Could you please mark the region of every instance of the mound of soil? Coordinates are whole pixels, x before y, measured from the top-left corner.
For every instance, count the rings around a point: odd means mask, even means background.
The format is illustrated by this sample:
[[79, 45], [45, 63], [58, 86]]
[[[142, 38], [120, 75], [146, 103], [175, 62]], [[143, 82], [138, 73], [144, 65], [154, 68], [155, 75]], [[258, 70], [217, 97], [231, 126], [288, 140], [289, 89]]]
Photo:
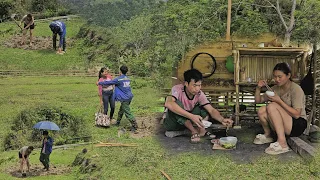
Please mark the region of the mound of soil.
[[[29, 35], [27, 32], [25, 44], [21, 46], [22, 34], [19, 34], [12, 36], [12, 38], [5, 41], [4, 41], [3, 45], [9, 48], [18, 48], [28, 50], [42, 50], [53, 49], [52, 42], [52, 37], [50, 36], [44, 37], [46, 36], [37, 37], [33, 37], [33, 42], [31, 46], [29, 44]], [[67, 47], [72, 45], [72, 40], [68, 39], [67, 39]], [[59, 43], [60, 42], [57, 42], [57, 47]], [[59, 39], [59, 37], [56, 38]]]
[[159, 123], [160, 118], [162, 117], [162, 113], [159, 113], [154, 116], [142, 117], [138, 117], [136, 118], [139, 129], [137, 134], [131, 134], [131, 137], [136, 138], [140, 138], [144, 137], [151, 136], [158, 133], [161, 126]]
[[16, 167], [12, 167], [6, 170], [6, 172], [10, 174], [14, 177], [20, 178], [31, 177], [39, 176], [54, 175], [66, 174], [70, 172], [71, 170], [71, 168], [69, 167], [65, 167], [61, 166], [57, 167], [53, 166], [49, 171], [44, 170], [42, 165], [36, 164], [38, 165], [31, 165], [30, 170], [30, 172], [27, 172], [26, 171], [25, 176], [21, 173], [18, 166]]

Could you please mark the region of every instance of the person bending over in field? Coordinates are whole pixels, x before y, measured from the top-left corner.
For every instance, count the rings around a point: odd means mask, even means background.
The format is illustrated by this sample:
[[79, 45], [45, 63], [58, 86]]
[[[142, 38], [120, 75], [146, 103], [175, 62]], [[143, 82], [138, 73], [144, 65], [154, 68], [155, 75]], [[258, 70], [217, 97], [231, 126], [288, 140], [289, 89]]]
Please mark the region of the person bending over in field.
[[35, 148], [32, 146], [25, 146], [21, 148], [18, 154], [19, 154], [20, 164], [20, 172], [23, 173], [24, 165], [25, 163], [27, 166], [27, 170], [29, 173], [30, 169], [29, 156], [33, 150]]
[[24, 45], [25, 44], [26, 34], [29, 28], [30, 34], [30, 43], [29, 41], [30, 46], [32, 45], [33, 35], [33, 30], [35, 26], [34, 23], [34, 17], [30, 14], [26, 14], [28, 15], [25, 15], [22, 19], [20, 23], [20, 28], [22, 23], [24, 24], [22, 31], [23, 34], [22, 37], [21, 45]]

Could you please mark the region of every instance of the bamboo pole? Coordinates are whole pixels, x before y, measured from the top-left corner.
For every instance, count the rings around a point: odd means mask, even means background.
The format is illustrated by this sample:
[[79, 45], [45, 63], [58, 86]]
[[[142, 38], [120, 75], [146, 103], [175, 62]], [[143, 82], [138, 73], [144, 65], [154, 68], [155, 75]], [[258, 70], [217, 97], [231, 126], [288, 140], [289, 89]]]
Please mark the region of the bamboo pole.
[[240, 88], [238, 82], [239, 84], [239, 77], [240, 71], [239, 73], [240, 69], [239, 65], [240, 63], [240, 56], [239, 51], [236, 51], [236, 63], [235, 65], [236, 69], [235, 73], [236, 89], [236, 101], [235, 112], [236, 110], [235, 115], [235, 126], [239, 126], [240, 125], [239, 120], [240, 120], [239, 113], [240, 109], [239, 111], [239, 94]]
[[231, 18], [231, 8], [232, 0], [228, 0], [228, 4], [227, 17], [227, 28], [226, 37], [226, 41], [230, 41], [231, 40], [230, 36]]
[[134, 147], [138, 146], [138, 145], [134, 143], [130, 144], [116, 143], [103, 143], [99, 142], [101, 143], [96, 144], [95, 147]]
[[160, 170], [161, 173], [165, 176], [167, 180], [171, 180], [171, 179], [168, 174], [167, 175], [164, 171]]

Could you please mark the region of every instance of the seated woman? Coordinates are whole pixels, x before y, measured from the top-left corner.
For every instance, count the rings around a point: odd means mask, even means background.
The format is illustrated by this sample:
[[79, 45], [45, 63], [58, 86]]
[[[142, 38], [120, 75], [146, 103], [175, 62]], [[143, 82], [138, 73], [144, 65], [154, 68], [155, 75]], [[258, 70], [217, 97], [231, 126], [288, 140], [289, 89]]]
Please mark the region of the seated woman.
[[[259, 120], [264, 130], [264, 134], [258, 134], [254, 140], [254, 144], [260, 144], [271, 143], [269, 147], [265, 151], [266, 153], [274, 155], [284, 153], [290, 151], [286, 141], [286, 136], [300, 136], [304, 131], [307, 126], [305, 106], [305, 96], [303, 91], [301, 87], [295, 83], [291, 81], [291, 71], [289, 65], [286, 63], [278, 63], [273, 70], [273, 74], [276, 85], [271, 88], [274, 92], [274, 96], [272, 96], [266, 94], [260, 95], [261, 88], [265, 85], [265, 81], [261, 80], [258, 83], [255, 94], [255, 103], [262, 103], [267, 101], [271, 102], [266, 106], [261, 107], [258, 111]], [[271, 133], [271, 128], [277, 135], [277, 140], [275, 143], [270, 135]]]

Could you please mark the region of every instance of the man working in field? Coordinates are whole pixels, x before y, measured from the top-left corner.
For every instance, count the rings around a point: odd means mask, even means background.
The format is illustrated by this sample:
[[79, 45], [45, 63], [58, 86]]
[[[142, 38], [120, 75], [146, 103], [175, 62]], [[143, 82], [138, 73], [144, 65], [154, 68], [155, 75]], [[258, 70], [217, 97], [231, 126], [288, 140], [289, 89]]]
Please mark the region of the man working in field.
[[63, 22], [59, 21], [53, 21], [55, 22], [51, 22], [49, 26], [51, 30], [53, 33], [53, 47], [56, 51], [56, 41], [57, 35], [58, 33], [60, 37], [59, 41], [59, 45], [58, 49], [57, 54], [63, 54], [65, 52], [66, 46], [66, 38], [65, 40], [66, 32], [66, 26]]
[[163, 125], [166, 130], [166, 137], [174, 137], [174, 131], [181, 131], [186, 129], [190, 130], [192, 134], [191, 139], [191, 143], [196, 143], [200, 141], [200, 137], [210, 134], [206, 131], [202, 122], [203, 117], [207, 117], [207, 113], [214, 119], [226, 126], [231, 126], [234, 122], [230, 119], [225, 119], [217, 110], [213, 108], [205, 95], [201, 90], [202, 79], [203, 79], [201, 72], [195, 69], [191, 69], [184, 72], [184, 83], [182, 84], [176, 85], [172, 88], [171, 95], [166, 98], [165, 106], [167, 110]]

